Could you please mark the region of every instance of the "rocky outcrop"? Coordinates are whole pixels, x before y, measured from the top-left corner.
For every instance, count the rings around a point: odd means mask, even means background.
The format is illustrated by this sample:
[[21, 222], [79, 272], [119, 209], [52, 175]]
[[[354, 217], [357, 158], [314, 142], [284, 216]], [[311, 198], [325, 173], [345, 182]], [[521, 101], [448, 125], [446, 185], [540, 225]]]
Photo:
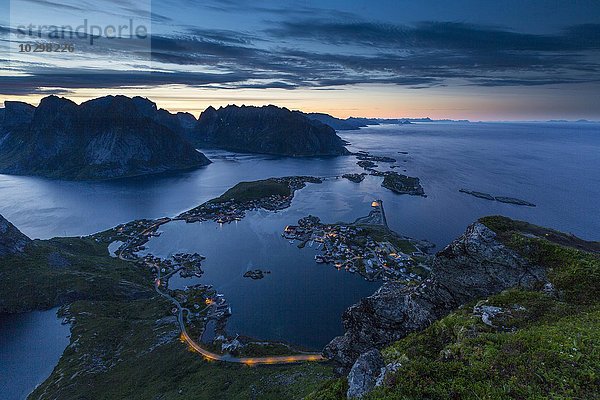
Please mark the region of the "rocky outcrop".
[[361, 355], [354, 364], [348, 376], [348, 385], [347, 398], [352, 399], [361, 398], [372, 390], [376, 385], [378, 377], [381, 375], [385, 368], [385, 364], [382, 356], [378, 350], [374, 349]]
[[375, 293], [349, 308], [343, 315], [345, 334], [332, 340], [325, 348], [323, 355], [338, 362], [342, 370], [348, 370], [360, 355], [374, 348], [380, 348], [404, 337], [410, 333], [421, 330], [459, 306], [473, 300], [485, 298], [511, 287], [540, 288], [547, 282], [544, 267], [531, 263], [503, 244], [497, 239], [496, 234], [479, 221], [468, 227], [465, 233], [436, 255], [433, 264], [430, 278], [417, 287], [409, 287], [396, 282], [387, 282]]
[[25, 247], [31, 240], [17, 229], [14, 225], [7, 220], [0, 214], [0, 257], [21, 253], [24, 251]]
[[306, 115], [309, 119], [318, 121], [331, 127], [336, 130], [355, 130], [368, 126], [367, 122], [357, 118], [340, 119], [324, 113], [308, 113], [304, 115]]
[[146, 117], [178, 134], [184, 138], [188, 138], [193, 131], [198, 120], [190, 113], [180, 112], [173, 114], [164, 109], [158, 109], [155, 103], [146, 98], [137, 96], [132, 98], [132, 100], [139, 112], [143, 114]]
[[[51, 96], [42, 99], [31, 119], [27, 122], [27, 107], [6, 104], [3, 129], [6, 135], [0, 139], [0, 169], [2, 173], [42, 176], [71, 179], [108, 179], [195, 168], [205, 165], [211, 162], [177, 133], [167, 126], [165, 121], [156, 122], [166, 117], [158, 111], [153, 103], [145, 99], [120, 96], [108, 96], [88, 101], [78, 105], [67, 99]], [[7, 125], [6, 121], [13, 121], [12, 125]]]
[[217, 110], [210, 106], [200, 116], [194, 134], [189, 138], [199, 147], [219, 148], [234, 151], [289, 156], [329, 156], [350, 154], [345, 147], [345, 143], [335, 132], [331, 127], [314, 120], [308, 118], [300, 112], [293, 112], [287, 109], [274, 106], [254, 107], [231, 105]]
[[35, 107], [23, 102], [13, 101], [5, 101], [5, 107], [0, 115], [0, 129], [5, 130], [13, 129], [13, 128], [24, 125], [29, 124], [33, 118]]

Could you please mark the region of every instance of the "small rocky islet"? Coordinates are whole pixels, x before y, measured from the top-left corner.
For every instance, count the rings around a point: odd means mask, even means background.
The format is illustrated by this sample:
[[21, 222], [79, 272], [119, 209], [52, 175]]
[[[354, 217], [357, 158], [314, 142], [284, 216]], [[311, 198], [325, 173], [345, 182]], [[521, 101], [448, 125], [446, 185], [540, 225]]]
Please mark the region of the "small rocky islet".
[[535, 204], [518, 198], [502, 196], [494, 196], [490, 194], [482, 192], [469, 190], [465, 189], [459, 189], [459, 192], [473, 196], [479, 198], [491, 201], [496, 201], [504, 203], [525, 206], [532, 207], [536, 207]]
[[366, 173], [348, 173], [342, 175], [342, 178], [348, 179], [350, 181], [355, 183], [359, 183], [363, 181], [365, 179]]
[[402, 174], [395, 172], [386, 172], [383, 179], [382, 186], [390, 190], [395, 193], [400, 194], [407, 194], [417, 196], [421, 196], [426, 197], [424, 190], [420, 183], [420, 179], [416, 177], [412, 177]]
[[[384, 177], [382, 186], [397, 194], [405, 194], [426, 197], [425, 191], [421, 185], [419, 177], [412, 177], [392, 171], [380, 171], [376, 169], [379, 165], [375, 162], [395, 163], [397, 160], [390, 157], [373, 155], [363, 151], [353, 153], [358, 160], [356, 164], [370, 174], [368, 175]], [[361, 182], [364, 178], [365, 174], [344, 174], [343, 177], [357, 183]], [[391, 164], [390, 169], [394, 169], [400, 166]]]
[[247, 278], [251, 278], [253, 280], [258, 280], [263, 279], [266, 275], [271, 273], [272, 272], [268, 270], [254, 269], [256, 270], [252, 270], [246, 271], [243, 275], [243, 277]]

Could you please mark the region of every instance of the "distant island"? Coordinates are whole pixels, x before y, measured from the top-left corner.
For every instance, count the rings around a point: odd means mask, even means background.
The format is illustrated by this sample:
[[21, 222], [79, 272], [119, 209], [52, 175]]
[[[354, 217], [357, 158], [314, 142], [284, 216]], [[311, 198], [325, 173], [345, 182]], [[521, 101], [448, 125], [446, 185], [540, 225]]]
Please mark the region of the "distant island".
[[460, 189], [459, 192], [473, 196], [479, 198], [487, 200], [494, 201], [511, 204], [532, 207], [536, 207], [536, 204], [518, 198], [502, 196], [494, 196], [490, 194], [482, 192], [469, 190], [465, 189]]
[[422, 118], [373, 118], [351, 117], [344, 119], [339, 118], [323, 113], [306, 113], [305, 115], [309, 118], [326, 124], [337, 130], [355, 130], [372, 125], [409, 125], [414, 123], [433, 122], [451, 122], [466, 123], [471, 122], [468, 120], [457, 120], [443, 119], [435, 120], [428, 117]]
[[271, 105], [262, 107], [229, 105], [218, 109], [211, 107], [207, 108], [199, 117], [197, 125], [188, 137], [196, 146], [203, 148], [218, 148], [233, 151], [290, 156], [298, 157], [311, 156], [333, 156], [349, 154], [344, 142], [335, 132], [333, 128], [318, 121], [308, 118], [302, 113]]
[[79, 105], [67, 99], [54, 96], [43, 98], [37, 108], [21, 102], [6, 102], [0, 126], [0, 172], [8, 174], [33, 175], [56, 178], [86, 180], [118, 178], [197, 168], [211, 163], [206, 157], [178, 134], [164, 124], [156, 121], [158, 117], [154, 103], [148, 102], [154, 109], [151, 116], [141, 105], [149, 105], [124, 96], [107, 96], [88, 101]]

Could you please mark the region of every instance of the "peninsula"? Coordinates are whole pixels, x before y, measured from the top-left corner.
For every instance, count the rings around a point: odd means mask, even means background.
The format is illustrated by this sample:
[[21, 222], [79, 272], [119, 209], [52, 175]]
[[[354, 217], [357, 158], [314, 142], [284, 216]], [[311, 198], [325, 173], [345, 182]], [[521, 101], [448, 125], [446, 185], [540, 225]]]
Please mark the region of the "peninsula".
[[316, 243], [315, 249], [320, 253], [314, 256], [315, 263], [326, 264], [331, 264], [338, 270], [343, 269], [351, 273], [358, 273], [366, 279], [371, 281], [380, 279], [387, 281], [391, 279], [411, 283], [418, 282], [427, 276], [428, 270], [426, 253], [433, 245], [423, 241], [418, 241], [407, 237], [401, 236], [388, 228], [382, 200], [374, 200], [371, 204], [372, 209], [368, 216], [359, 218], [353, 223], [322, 224], [318, 217], [308, 216], [299, 220], [297, 225], [290, 225], [286, 226], [282, 235], [285, 239], [301, 242], [298, 246], [304, 248], [308, 242], [311, 248]]

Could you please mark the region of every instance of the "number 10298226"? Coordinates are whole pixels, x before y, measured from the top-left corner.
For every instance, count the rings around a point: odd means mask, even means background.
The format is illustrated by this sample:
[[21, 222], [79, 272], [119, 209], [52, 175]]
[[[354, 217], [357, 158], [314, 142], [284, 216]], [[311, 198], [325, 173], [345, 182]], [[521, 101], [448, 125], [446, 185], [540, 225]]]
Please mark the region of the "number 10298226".
[[74, 44], [70, 43], [19, 43], [18, 48], [20, 53], [56, 53], [58, 52], [63, 53], [67, 52], [72, 54], [75, 50]]

